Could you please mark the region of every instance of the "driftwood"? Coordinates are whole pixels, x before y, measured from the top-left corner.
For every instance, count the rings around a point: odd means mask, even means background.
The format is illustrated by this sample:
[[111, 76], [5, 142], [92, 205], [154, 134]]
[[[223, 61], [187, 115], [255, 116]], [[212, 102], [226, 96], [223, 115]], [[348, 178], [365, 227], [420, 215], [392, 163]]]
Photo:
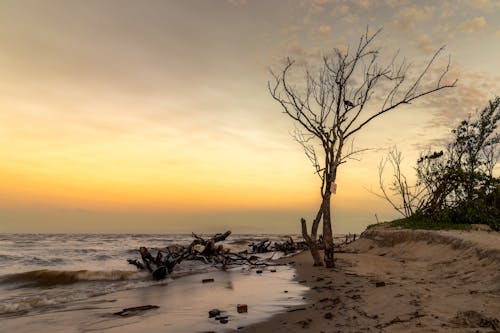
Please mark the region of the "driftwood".
[[225, 269], [229, 266], [234, 265], [248, 264], [255, 266], [263, 265], [267, 266], [272, 264], [267, 263], [256, 256], [249, 256], [245, 253], [233, 253], [221, 245], [217, 245], [216, 243], [223, 241], [231, 234], [231, 230], [221, 234], [217, 234], [207, 239], [201, 237], [193, 233], [192, 236], [195, 239], [187, 246], [178, 246], [174, 249], [173, 247], [164, 249], [158, 251], [155, 257], [150, 253], [146, 247], [141, 247], [139, 251], [141, 256], [142, 261], [135, 259], [129, 259], [128, 263], [134, 265], [139, 269], [151, 272], [154, 279], [159, 280], [166, 278], [173, 270], [175, 266], [185, 260], [198, 261]]
[[286, 254], [292, 253], [303, 250], [307, 249], [307, 244], [304, 242], [294, 242], [291, 236], [288, 239], [282, 242], [275, 242], [273, 243], [267, 239], [262, 240], [257, 242], [250, 243], [249, 246], [251, 248], [250, 253], [263, 253], [274, 252], [278, 251], [283, 252]]
[[274, 245], [274, 250], [283, 252], [286, 254], [292, 253], [303, 250], [307, 249], [307, 245], [306, 242], [294, 242], [291, 236], [289, 239], [281, 243], [276, 242]]
[[251, 253], [263, 253], [270, 252], [272, 251], [271, 246], [272, 245], [268, 238], [257, 242], [253, 242], [248, 245], [251, 249]]
[[[160, 280], [165, 278], [173, 272], [175, 266], [185, 260], [200, 261], [206, 264], [225, 269], [229, 266], [238, 265], [265, 266], [273, 265], [252, 254], [256, 254], [274, 252], [282, 252], [286, 254], [304, 250], [308, 248], [308, 244], [304, 241], [296, 242], [290, 237], [282, 242], [272, 242], [268, 239], [253, 242], [249, 244], [250, 251], [247, 250], [237, 253], [230, 252], [230, 250], [217, 243], [225, 240], [230, 236], [231, 230], [224, 233], [218, 233], [209, 238], [204, 238], [196, 234], [192, 233], [193, 241], [187, 246], [173, 245], [157, 251], [156, 256], [153, 256], [146, 247], [140, 247], [139, 252], [141, 256], [141, 260], [135, 259], [128, 259], [128, 263], [135, 266], [141, 270], [146, 270], [150, 272], [154, 279]], [[356, 234], [349, 234], [336, 244], [337, 252], [343, 252], [343, 246], [348, 244], [356, 240]], [[318, 240], [318, 248], [321, 249], [322, 239], [321, 234]]]

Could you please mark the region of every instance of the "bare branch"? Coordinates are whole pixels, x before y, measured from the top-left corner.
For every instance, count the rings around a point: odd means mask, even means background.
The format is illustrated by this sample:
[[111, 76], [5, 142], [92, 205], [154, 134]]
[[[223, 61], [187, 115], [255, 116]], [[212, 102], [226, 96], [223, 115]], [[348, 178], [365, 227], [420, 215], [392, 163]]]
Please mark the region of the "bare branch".
[[[272, 97], [281, 105], [282, 111], [290, 117], [298, 126], [293, 135], [295, 139], [302, 147], [306, 156], [310, 161], [321, 182], [321, 196], [322, 202], [320, 210], [323, 221], [323, 230], [325, 237], [325, 256], [333, 265], [333, 245], [331, 235], [330, 201], [339, 166], [367, 149], [356, 149], [351, 139], [371, 121], [384, 114], [425, 96], [455, 86], [456, 82], [444, 83], [450, 67], [450, 61], [435, 82], [426, 82], [427, 75], [444, 48], [440, 48], [431, 58], [414, 80], [410, 81], [410, 66], [405, 59], [398, 61], [399, 51], [392, 56], [387, 64], [381, 61], [382, 49], [373, 46], [375, 39], [381, 34], [381, 29], [371, 34], [367, 26], [366, 32], [360, 37], [356, 47], [343, 52], [337, 49], [327, 56], [323, 56], [317, 72], [306, 68], [303, 81], [296, 82], [292, 72], [295, 68], [293, 59], [287, 58], [282, 69], [277, 72], [271, 71], [272, 80], [268, 82], [268, 89]], [[403, 214], [409, 214], [419, 202], [419, 191], [409, 186], [405, 177], [396, 169], [399, 181], [397, 191], [404, 196], [404, 205], [400, 207], [394, 202], [388, 201]], [[389, 194], [383, 191], [382, 196], [389, 199]], [[426, 88], [422, 89], [424, 79]]]

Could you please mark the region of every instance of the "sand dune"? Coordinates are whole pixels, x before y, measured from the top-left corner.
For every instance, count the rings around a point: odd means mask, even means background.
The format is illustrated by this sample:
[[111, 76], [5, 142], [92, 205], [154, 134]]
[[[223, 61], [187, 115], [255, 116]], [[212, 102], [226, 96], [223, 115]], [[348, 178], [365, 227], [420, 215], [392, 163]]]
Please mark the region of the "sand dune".
[[463, 332], [500, 332], [500, 234], [481, 231], [432, 231], [392, 230], [381, 227], [366, 231], [361, 239], [348, 246], [345, 253], [338, 253], [337, 268], [333, 270], [312, 267], [309, 253], [303, 253], [294, 258], [298, 279], [312, 288], [306, 296], [309, 304], [305, 309], [278, 315], [270, 321], [245, 328], [245, 332]]

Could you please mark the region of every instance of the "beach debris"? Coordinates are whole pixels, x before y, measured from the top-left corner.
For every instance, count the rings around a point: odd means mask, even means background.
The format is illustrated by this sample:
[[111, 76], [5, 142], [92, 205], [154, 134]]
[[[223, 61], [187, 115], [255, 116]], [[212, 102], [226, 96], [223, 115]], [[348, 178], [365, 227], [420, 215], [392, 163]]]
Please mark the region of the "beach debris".
[[476, 328], [491, 328], [495, 332], [500, 332], [500, 321], [497, 319], [492, 317], [488, 317], [476, 311], [470, 310], [471, 311], [458, 312], [451, 322], [455, 324], [463, 327]]
[[210, 318], [219, 316], [221, 313], [222, 312], [218, 309], [213, 309], [209, 311], [208, 310], [209, 318]]
[[[416, 311], [407, 315], [397, 316], [388, 322], [382, 324], [377, 324], [375, 327], [380, 329], [383, 328], [396, 324], [402, 323], [406, 323], [414, 320], [415, 319], [421, 318], [427, 316], [426, 314]], [[373, 315], [371, 319], [376, 319]]]
[[220, 323], [224, 324], [228, 323], [229, 319], [228, 318], [230, 317], [223, 315], [220, 314], [223, 312], [217, 309], [212, 309], [214, 310], [209, 311], [209, 318], [211, 318], [215, 317], [215, 320], [220, 322]]
[[114, 315], [117, 315], [125, 317], [126, 316], [136, 315], [144, 311], [150, 310], [153, 309], [157, 309], [160, 307], [156, 305], [146, 305], [144, 306], [140, 306], [136, 307], [126, 308], [118, 312], [114, 313]]
[[298, 307], [300, 308], [296, 308], [288, 309], [287, 312], [293, 312], [305, 310], [307, 309], [304, 307]]
[[205, 279], [202, 279], [202, 283], [211, 283], [215, 281], [214, 278], [209, 278]]
[[173, 270], [175, 266], [183, 261], [191, 260], [192, 261], [200, 261], [206, 264], [220, 268], [224, 270], [233, 265], [269, 266], [274, 265], [265, 260], [255, 256], [248, 256], [246, 252], [233, 253], [221, 245], [217, 245], [217, 243], [225, 240], [231, 234], [231, 230], [224, 233], [218, 233], [207, 239], [192, 233], [194, 240], [187, 246], [170, 246], [157, 251], [156, 256], [153, 256], [146, 247], [140, 247], [139, 252], [141, 256], [142, 262], [136, 259], [127, 259], [128, 263], [133, 265], [142, 270], [146, 270], [152, 273], [152, 277], [156, 280], [161, 280], [166, 278]]
[[292, 237], [289, 236], [288, 239], [282, 242], [272, 242], [268, 239], [261, 240], [257, 242], [253, 242], [247, 245], [251, 248], [250, 249], [249, 253], [263, 253], [274, 252], [278, 251], [282, 252], [286, 255], [290, 253], [293, 253], [307, 249], [307, 244], [304, 242], [295, 242]]
[[306, 320], [302, 320], [297, 322], [297, 324], [301, 325], [302, 328], [308, 328], [310, 324], [312, 321], [312, 319], [308, 318]]
[[249, 243], [248, 245], [251, 249], [251, 252], [254, 253], [264, 253], [271, 252], [271, 245], [272, 245], [269, 239], [266, 239], [256, 242]]
[[247, 304], [237, 304], [237, 312], [240, 313], [246, 313], [248, 312], [248, 308]]

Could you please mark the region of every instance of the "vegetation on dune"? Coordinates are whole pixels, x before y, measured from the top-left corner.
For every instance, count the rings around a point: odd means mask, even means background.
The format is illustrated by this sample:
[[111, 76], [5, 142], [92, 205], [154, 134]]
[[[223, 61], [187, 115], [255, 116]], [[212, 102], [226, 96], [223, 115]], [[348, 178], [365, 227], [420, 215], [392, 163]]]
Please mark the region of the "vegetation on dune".
[[407, 218], [398, 219], [390, 222], [389, 225], [391, 227], [396, 227], [410, 229], [436, 230], [471, 230], [471, 224], [455, 223], [451, 223], [447, 221], [440, 220], [439, 218], [433, 217], [428, 217], [420, 215], [414, 215]]
[[[407, 179], [401, 171], [402, 154], [394, 148], [380, 164], [379, 175], [381, 194], [376, 194], [386, 200], [405, 218], [394, 221], [390, 225], [412, 228], [435, 229], [464, 229], [471, 224], [488, 224], [493, 230], [500, 231], [500, 178], [495, 176], [494, 172], [500, 156], [499, 150], [500, 136], [497, 126], [500, 119], [500, 97], [495, 97], [476, 117], [463, 120], [453, 131], [453, 140], [442, 150], [434, 152], [429, 151], [421, 155], [415, 168], [417, 176], [416, 185], [409, 185]], [[383, 178], [384, 170], [387, 164], [391, 164], [393, 172], [391, 186], [387, 188], [384, 184]]]

